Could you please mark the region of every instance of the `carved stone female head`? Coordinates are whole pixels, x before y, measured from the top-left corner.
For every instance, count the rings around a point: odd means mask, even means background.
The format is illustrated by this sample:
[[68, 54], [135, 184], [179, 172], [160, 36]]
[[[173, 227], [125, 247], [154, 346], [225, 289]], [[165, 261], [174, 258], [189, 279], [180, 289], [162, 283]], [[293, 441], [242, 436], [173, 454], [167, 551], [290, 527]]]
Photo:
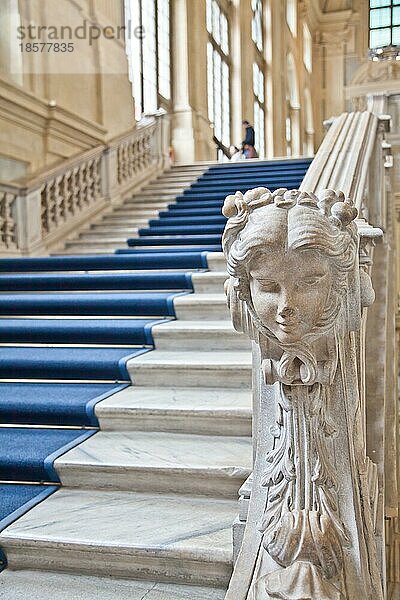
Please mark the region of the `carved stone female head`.
[[[223, 212], [229, 219], [222, 239], [230, 277], [227, 288], [228, 297], [236, 328], [242, 331], [249, 328], [249, 316], [253, 327], [282, 346], [297, 344], [301, 341], [310, 341], [332, 328], [342, 306], [349, 284], [349, 273], [354, 272], [357, 250], [357, 236], [353, 221], [358, 211], [341, 195], [327, 189], [318, 197], [311, 193], [280, 189], [272, 193], [267, 188], [257, 188], [247, 192], [244, 196], [239, 192], [226, 198]], [[232, 306], [237, 302], [242, 306]]]

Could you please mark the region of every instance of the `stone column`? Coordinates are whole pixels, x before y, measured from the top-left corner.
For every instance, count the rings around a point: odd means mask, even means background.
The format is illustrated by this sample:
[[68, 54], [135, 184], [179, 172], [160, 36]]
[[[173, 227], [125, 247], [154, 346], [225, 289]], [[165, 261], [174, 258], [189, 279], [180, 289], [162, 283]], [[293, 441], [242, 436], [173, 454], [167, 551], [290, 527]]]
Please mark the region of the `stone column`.
[[207, 54], [207, 42], [205, 0], [198, 0], [194, 2], [187, 0], [172, 0], [172, 47], [173, 104], [171, 121], [172, 141], [175, 160], [179, 162], [191, 162], [197, 160], [209, 160], [215, 158], [215, 147], [212, 141], [212, 132], [207, 113]]
[[325, 49], [325, 63], [322, 68], [325, 70], [325, 112], [323, 119], [329, 118], [332, 116], [336, 116], [342, 113], [344, 109], [344, 69], [345, 45], [348, 35], [347, 31], [334, 30], [336, 31], [323, 31], [321, 37], [321, 42]]

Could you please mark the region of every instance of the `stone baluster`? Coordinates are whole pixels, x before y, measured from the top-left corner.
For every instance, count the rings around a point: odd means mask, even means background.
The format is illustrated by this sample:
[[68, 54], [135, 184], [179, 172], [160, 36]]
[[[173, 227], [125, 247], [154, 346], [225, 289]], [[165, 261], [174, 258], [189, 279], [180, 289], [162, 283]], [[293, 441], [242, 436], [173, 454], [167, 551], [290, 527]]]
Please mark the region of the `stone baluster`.
[[[355, 222], [357, 211], [351, 200], [338, 191], [324, 190], [318, 193], [295, 190], [257, 188], [227, 197], [223, 211], [228, 220], [222, 241], [229, 272], [226, 291], [234, 327], [250, 336], [254, 346], [255, 463], [245, 532], [226, 600], [355, 600], [359, 598], [383, 600], [382, 581], [374, 531], [376, 516], [376, 467], [366, 455], [360, 351], [360, 337], [364, 308], [373, 303], [374, 293], [365, 260], [359, 261], [359, 229]], [[365, 235], [371, 239], [381, 231], [371, 228]]]

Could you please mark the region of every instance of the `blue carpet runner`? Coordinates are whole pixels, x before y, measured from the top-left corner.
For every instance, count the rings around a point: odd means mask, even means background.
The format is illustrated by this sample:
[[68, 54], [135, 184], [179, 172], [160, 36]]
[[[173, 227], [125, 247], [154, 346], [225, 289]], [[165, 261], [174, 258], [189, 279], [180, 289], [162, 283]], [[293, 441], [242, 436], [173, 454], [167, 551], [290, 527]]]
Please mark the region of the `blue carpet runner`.
[[[55, 459], [90, 435], [94, 435], [99, 425], [94, 410], [98, 402], [130, 385], [126, 361], [153, 348], [152, 325], [175, 318], [173, 300], [176, 295], [193, 291], [190, 271], [207, 269], [207, 252], [221, 251], [221, 237], [225, 222], [220, 210], [225, 196], [238, 190], [244, 192], [251, 187], [264, 186], [273, 190], [283, 186], [299, 187], [311, 160], [278, 160], [280, 161], [225, 164], [212, 166], [164, 210], [122, 248], [109, 255], [68, 256], [0, 259], [0, 529], [57, 489], [59, 478], [53, 464]], [[0, 550], [0, 570], [3, 559]]]

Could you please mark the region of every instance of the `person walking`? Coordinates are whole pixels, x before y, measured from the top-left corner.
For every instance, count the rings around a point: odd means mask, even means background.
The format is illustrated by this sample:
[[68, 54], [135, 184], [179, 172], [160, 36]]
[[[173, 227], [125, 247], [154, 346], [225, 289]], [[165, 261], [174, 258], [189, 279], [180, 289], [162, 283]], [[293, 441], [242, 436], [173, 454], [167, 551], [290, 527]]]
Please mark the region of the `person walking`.
[[245, 138], [242, 143], [243, 152], [246, 159], [254, 158], [258, 157], [255, 147], [255, 132], [253, 126], [246, 120], [242, 120], [242, 124], [245, 130]]

